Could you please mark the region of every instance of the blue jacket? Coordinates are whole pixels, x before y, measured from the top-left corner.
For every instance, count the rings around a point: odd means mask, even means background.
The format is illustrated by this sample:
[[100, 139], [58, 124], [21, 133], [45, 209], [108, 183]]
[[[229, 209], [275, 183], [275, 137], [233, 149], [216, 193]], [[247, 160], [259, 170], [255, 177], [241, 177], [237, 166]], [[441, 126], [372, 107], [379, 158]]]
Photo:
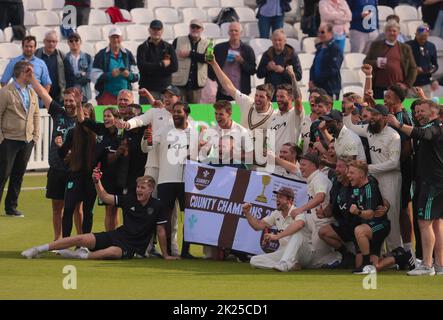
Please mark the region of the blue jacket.
[[[343, 55], [340, 48], [334, 43], [334, 38], [328, 44], [324, 53], [321, 62], [319, 56], [322, 43], [317, 44], [316, 47], [317, 49], [314, 60], [310, 70], [310, 81], [312, 81], [316, 87], [322, 88], [330, 95], [339, 94], [341, 87], [341, 77], [340, 70], [343, 60]], [[319, 74], [315, 74], [315, 65], [320, 63], [320, 69], [323, 71]]]
[[[291, 11], [291, 4], [290, 6], [291, 0], [280, 0], [280, 7], [282, 11], [282, 15], [284, 15], [285, 12], [287, 12]], [[266, 4], [267, 0], [256, 0], [257, 8], [258, 6], [256, 17], [258, 18], [259, 16], [261, 7], [265, 4]]]
[[421, 51], [420, 46], [416, 40], [413, 40], [406, 42], [412, 49], [412, 51], [417, 67], [420, 67], [427, 73], [423, 74], [418, 74], [415, 81], [414, 86], [421, 86], [430, 84], [432, 81], [432, 74], [438, 70], [438, 64], [437, 51], [435, 46], [432, 42], [426, 41]]
[[[346, 0], [349, 6], [352, 13], [352, 18], [350, 28], [350, 30], [354, 30], [366, 33], [369, 33], [378, 30], [379, 24], [378, 12], [377, 7], [377, 0]], [[375, 28], [365, 29], [363, 25], [363, 19], [361, 16], [362, 12], [368, 9], [363, 10], [367, 6], [372, 6], [376, 9], [375, 11], [376, 23]]]
[[[92, 98], [92, 94], [90, 84], [91, 80], [92, 62], [92, 58], [88, 53], [81, 52], [80, 57], [78, 61], [78, 68], [80, 73], [74, 75], [73, 86], [78, 87], [82, 89], [83, 97], [83, 102], [87, 102]], [[67, 52], [65, 59], [65, 65], [68, 63], [72, 63], [70, 59], [72, 55], [71, 52]]]
[[[109, 69], [111, 51], [109, 46], [98, 52], [95, 56], [93, 64], [93, 69], [98, 69], [103, 72], [97, 80], [95, 88], [98, 93], [97, 97], [101, 96], [104, 92], [105, 82], [107, 78], [112, 78], [112, 70]], [[135, 59], [132, 53], [127, 49], [123, 48], [119, 50], [121, 50], [125, 67], [130, 73], [127, 83], [127, 87], [122, 89], [132, 90], [132, 86], [131, 83], [137, 82], [139, 78], [137, 74], [133, 72], [133, 69], [136, 65]]]

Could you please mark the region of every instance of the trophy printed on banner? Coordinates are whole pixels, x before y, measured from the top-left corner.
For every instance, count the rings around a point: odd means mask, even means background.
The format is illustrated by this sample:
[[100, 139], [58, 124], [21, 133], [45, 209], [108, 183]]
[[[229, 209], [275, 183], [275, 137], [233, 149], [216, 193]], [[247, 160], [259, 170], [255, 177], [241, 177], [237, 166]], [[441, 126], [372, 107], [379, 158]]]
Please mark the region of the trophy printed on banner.
[[263, 188], [262, 192], [258, 197], [257, 195], [256, 201], [264, 203], [267, 203], [268, 201], [266, 195], [265, 197], [265, 192], [266, 188], [271, 182], [271, 177], [267, 175], [263, 175], [262, 178], [262, 182]]

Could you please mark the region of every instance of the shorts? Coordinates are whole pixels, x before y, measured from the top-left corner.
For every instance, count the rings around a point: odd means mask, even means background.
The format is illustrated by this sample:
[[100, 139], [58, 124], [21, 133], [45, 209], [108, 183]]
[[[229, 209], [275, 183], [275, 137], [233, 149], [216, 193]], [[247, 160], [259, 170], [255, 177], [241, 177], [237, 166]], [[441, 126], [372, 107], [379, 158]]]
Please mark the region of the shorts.
[[339, 223], [338, 221], [337, 225], [335, 224], [331, 224], [332, 229], [333, 229], [343, 242], [352, 242], [356, 243], [354, 232], [354, 226], [350, 226], [349, 224]]
[[370, 254], [373, 255], [380, 256], [381, 246], [382, 248], [383, 243], [388, 236], [390, 232], [391, 228], [390, 226], [390, 222], [376, 222], [370, 221], [372, 222], [366, 223], [371, 227], [372, 231], [372, 238], [370, 241]]
[[435, 187], [434, 185], [430, 185], [426, 183], [422, 183], [420, 187], [420, 193], [418, 194], [417, 203], [418, 219], [429, 221], [437, 219], [443, 219], [443, 187]]
[[95, 249], [94, 247], [93, 251], [96, 251], [106, 249], [110, 247], [119, 247], [122, 251], [122, 255], [121, 259], [132, 259], [136, 253], [135, 249], [128, 246], [121, 240], [118, 231], [111, 231], [109, 232], [94, 233], [96, 241]]
[[54, 200], [64, 200], [65, 196], [65, 191], [66, 185], [68, 178], [68, 172], [66, 171], [55, 169], [50, 167], [47, 175], [46, 198]]

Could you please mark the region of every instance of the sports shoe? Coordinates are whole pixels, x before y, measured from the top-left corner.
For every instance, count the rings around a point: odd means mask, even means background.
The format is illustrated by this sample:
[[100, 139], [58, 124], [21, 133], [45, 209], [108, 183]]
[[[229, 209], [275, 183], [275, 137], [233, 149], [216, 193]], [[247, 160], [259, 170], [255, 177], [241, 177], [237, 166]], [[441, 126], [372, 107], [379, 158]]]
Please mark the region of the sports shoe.
[[443, 275], [443, 266], [439, 266], [436, 264], [434, 264], [434, 268], [436, 276], [437, 275]]
[[77, 252], [77, 250], [74, 251], [70, 249], [62, 249], [64, 250], [59, 250], [59, 253], [62, 257], [70, 259], [80, 259], [79, 252]]
[[367, 265], [363, 266], [363, 265], [353, 270], [353, 274], [364, 275], [370, 274], [374, 274], [376, 273], [376, 269], [374, 265]]
[[278, 262], [276, 265], [274, 265], [273, 269], [277, 271], [283, 272], [287, 272], [291, 270], [290, 269], [287, 263], [283, 261]]
[[423, 275], [433, 276], [435, 275], [435, 271], [434, 267], [429, 267], [423, 264], [420, 265], [415, 268], [415, 269], [408, 272], [407, 271], [407, 275], [412, 276], [425, 276]]
[[25, 215], [21, 212], [15, 209], [10, 210], [6, 211], [5, 215], [8, 217], [18, 217], [23, 218], [24, 216]]
[[22, 252], [21, 255], [26, 258], [28, 259], [39, 258], [39, 252], [36, 246], [32, 248], [28, 249]]

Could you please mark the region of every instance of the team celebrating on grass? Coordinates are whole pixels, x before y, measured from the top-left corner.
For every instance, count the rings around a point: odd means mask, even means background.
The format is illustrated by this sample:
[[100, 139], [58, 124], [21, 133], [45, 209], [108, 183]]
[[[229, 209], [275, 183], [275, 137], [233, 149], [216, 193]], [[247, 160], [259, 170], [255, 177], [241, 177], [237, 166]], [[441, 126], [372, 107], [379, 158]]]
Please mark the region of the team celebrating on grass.
[[[255, 61], [250, 61], [250, 48], [239, 40], [240, 23], [231, 23], [230, 41], [207, 50], [208, 42], [201, 43], [198, 32], [203, 26], [197, 19], [190, 24], [190, 36], [175, 40], [173, 47], [161, 40], [162, 25], [160, 21], [151, 22], [150, 38], [140, 46], [137, 55], [141, 77], [140, 97], [153, 107], [143, 114], [129, 87], [139, 76], [118, 63], [128, 54], [128, 63], [135, 63], [131, 54], [119, 46], [120, 33], [114, 29], [110, 34], [110, 46], [100, 59], [110, 59], [111, 71], [104, 70], [99, 78], [105, 92], [101, 100], [112, 101], [112, 93], [118, 91], [115, 100], [118, 108], [108, 107], [103, 111], [103, 123], [96, 122], [93, 105], [84, 102], [85, 92], [80, 85], [64, 90], [63, 107], [41, 83], [32, 62], [18, 61], [13, 68], [14, 80], [0, 91], [0, 163], [2, 190], [7, 178], [11, 179], [6, 202], [8, 216], [22, 216], [17, 209], [17, 199], [30, 152], [39, 138], [39, 103], [46, 108], [53, 121], [46, 197], [52, 201], [54, 241], [22, 252], [25, 258], [35, 258], [47, 251], [55, 251], [63, 257], [83, 259], [125, 259], [156, 255], [168, 260], [193, 258], [189, 250], [190, 244], [183, 240], [180, 254], [177, 240], [179, 212], [183, 210], [185, 201], [184, 167], [187, 160], [264, 172], [306, 182], [308, 202], [298, 207], [294, 206], [295, 191], [286, 186], [274, 190], [277, 208], [268, 216], [258, 220], [251, 212], [251, 203], [243, 203], [242, 214], [254, 230], [278, 229], [278, 233], [265, 232], [263, 242], [279, 241], [280, 247], [274, 252], [253, 256], [240, 252], [230, 252], [242, 261], [249, 261], [253, 267], [273, 269], [284, 272], [308, 268], [351, 268], [355, 274], [368, 274], [394, 267], [408, 271], [408, 275], [443, 275], [443, 130], [441, 106], [426, 97], [422, 89], [405, 85], [403, 77], [388, 77], [389, 70], [401, 73], [402, 62], [395, 56], [411, 50], [396, 45], [397, 25], [392, 22], [387, 28], [386, 41], [372, 43], [370, 52], [392, 48], [388, 67], [377, 60], [366, 59], [361, 69], [366, 76], [364, 96], [347, 92], [343, 96], [341, 109], [333, 109], [333, 99], [339, 93], [328, 85], [337, 81], [337, 74], [329, 74], [331, 54], [342, 55], [333, 38], [332, 25], [320, 25], [318, 52], [311, 70], [309, 97], [303, 97], [297, 83], [301, 78], [300, 61], [292, 48], [286, 44], [284, 30], [278, 29], [272, 34], [273, 46], [264, 55], [257, 70], [266, 83], [256, 87], [254, 99], [245, 88], [245, 78], [255, 73]], [[213, 104], [216, 123], [213, 127], [192, 120], [190, 102], [200, 101], [203, 72], [218, 81], [218, 100]], [[94, 204], [98, 195], [99, 205], [105, 205], [105, 232], [92, 233]], [[229, 248], [204, 247], [207, 258], [223, 259]], [[240, 106], [240, 124], [233, 120], [230, 99]], [[374, 82], [374, 91], [384, 93], [384, 103], [376, 104], [372, 88]], [[415, 93], [410, 113], [404, 108], [403, 101]], [[302, 98], [308, 99], [311, 113], [305, 114]], [[185, 81], [178, 87], [170, 82], [185, 75]], [[118, 208], [122, 208], [123, 222], [120, 226]], [[74, 223], [78, 236], [70, 236]], [[277, 102], [278, 110], [273, 110], [272, 101]], [[382, 82], [377, 73], [387, 77]], [[77, 34], [69, 39], [79, 40]]]

